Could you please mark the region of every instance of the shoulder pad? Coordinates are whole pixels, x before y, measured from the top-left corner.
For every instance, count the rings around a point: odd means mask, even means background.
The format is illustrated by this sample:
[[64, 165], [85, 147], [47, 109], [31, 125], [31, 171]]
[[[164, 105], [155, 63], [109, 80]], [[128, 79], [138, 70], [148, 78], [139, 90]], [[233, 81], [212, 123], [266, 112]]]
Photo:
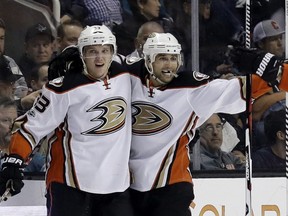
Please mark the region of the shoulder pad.
[[196, 71], [193, 71], [193, 76], [196, 81], [201, 81], [207, 79], [209, 79], [209, 76], [200, 72]]
[[129, 65], [130, 65], [141, 60], [143, 58], [135, 57], [127, 57], [126, 60], [126, 64]]
[[63, 84], [64, 76], [63, 76], [56, 78], [50, 81], [49, 80], [49, 85], [51, 85], [55, 87], [61, 87]]

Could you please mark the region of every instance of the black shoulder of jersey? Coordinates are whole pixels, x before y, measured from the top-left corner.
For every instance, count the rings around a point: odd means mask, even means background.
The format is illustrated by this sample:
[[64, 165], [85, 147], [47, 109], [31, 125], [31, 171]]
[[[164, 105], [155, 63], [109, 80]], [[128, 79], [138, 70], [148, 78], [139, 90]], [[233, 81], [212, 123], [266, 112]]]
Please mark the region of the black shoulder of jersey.
[[46, 85], [47, 88], [50, 89], [55, 92], [60, 93], [68, 91], [82, 85], [93, 83], [94, 81], [90, 79], [82, 73], [73, 73], [69, 74], [65, 74], [65, 76], [59, 77], [48, 82]]
[[[46, 84], [46, 87], [56, 92], [61, 93], [76, 88], [76, 87], [88, 84], [95, 82], [95, 81], [90, 79], [81, 72], [77, 73], [66, 73], [65, 76], [59, 77], [50, 81]], [[123, 65], [119, 64], [118, 62], [112, 61], [112, 62], [109, 69], [109, 74], [110, 78], [111, 78], [123, 73], [128, 73], [127, 68]]]
[[141, 75], [141, 72], [146, 71], [145, 63], [144, 59], [138, 58], [133, 58], [133, 60], [126, 59], [125, 64], [128, 70], [132, 75], [139, 76]]
[[178, 77], [173, 79], [172, 82], [167, 85], [166, 89], [173, 88], [195, 88], [205, 84], [209, 82], [210, 77], [208, 75], [195, 71], [182, 71], [178, 73]]
[[143, 59], [137, 58], [139, 59], [135, 59], [135, 61], [126, 61], [125, 64], [126, 65], [128, 70], [130, 74], [141, 79], [142, 83], [146, 84], [146, 78], [149, 73], [146, 68], [145, 65], [145, 60]]
[[128, 70], [125, 64], [123, 64], [123, 65], [115, 61], [112, 61], [112, 62], [109, 69], [109, 74], [110, 78], [111, 78], [120, 74], [124, 73], [128, 73]]

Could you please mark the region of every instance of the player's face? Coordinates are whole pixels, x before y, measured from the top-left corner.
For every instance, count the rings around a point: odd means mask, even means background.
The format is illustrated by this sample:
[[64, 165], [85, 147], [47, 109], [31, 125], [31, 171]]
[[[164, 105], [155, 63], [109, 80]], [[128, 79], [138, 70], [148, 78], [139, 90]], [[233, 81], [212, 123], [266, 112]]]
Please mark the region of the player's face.
[[0, 55], [3, 55], [4, 51], [4, 47], [5, 37], [5, 30], [2, 28], [0, 28]]
[[[161, 81], [165, 83], [167, 83], [171, 82], [174, 77], [174, 75], [172, 75], [177, 73], [178, 63], [178, 61], [177, 54], [158, 54], [155, 59], [155, 60], [152, 64], [153, 68], [153, 72], [156, 77]], [[158, 86], [162, 84], [158, 83]], [[157, 83], [153, 83], [156, 84], [157, 87]]]
[[93, 78], [98, 79], [104, 79], [106, 76], [108, 72], [112, 59], [113, 53], [113, 49], [111, 45], [94, 45], [85, 47], [84, 48], [83, 56], [84, 60], [85, 64], [86, 62], [87, 71]]
[[[1, 147], [8, 147], [11, 136], [11, 129], [13, 121], [16, 119], [17, 115], [17, 111], [16, 107], [10, 106], [12, 107], [0, 107], [0, 143], [5, 146], [3, 146]], [[4, 145], [8, 145], [6, 146]]]

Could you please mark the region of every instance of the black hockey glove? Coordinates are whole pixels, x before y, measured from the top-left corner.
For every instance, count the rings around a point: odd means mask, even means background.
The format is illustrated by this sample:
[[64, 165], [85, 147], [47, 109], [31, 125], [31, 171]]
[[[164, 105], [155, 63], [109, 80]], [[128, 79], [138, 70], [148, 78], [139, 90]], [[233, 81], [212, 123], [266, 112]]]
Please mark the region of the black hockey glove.
[[63, 76], [67, 73], [81, 73], [83, 69], [83, 63], [81, 59], [79, 51], [77, 46], [72, 45], [68, 47], [67, 47], [50, 62], [48, 72], [48, 80], [52, 80], [58, 77]]
[[258, 49], [253, 48], [251, 49], [240, 47], [238, 47], [233, 49], [230, 53], [232, 62], [234, 63], [240, 72], [245, 73], [242, 75], [251, 74], [256, 74], [262, 78], [264, 80], [269, 83], [273, 83], [277, 82], [276, 78], [277, 78], [280, 65], [282, 64], [282, 61], [276, 58], [273, 54], [262, 51]]
[[1, 198], [6, 191], [8, 189], [11, 196], [18, 194], [21, 190], [24, 185], [23, 181], [23, 173], [24, 161], [19, 155], [13, 154], [9, 155], [5, 155], [1, 160], [1, 166], [2, 168], [0, 172], [0, 196]]

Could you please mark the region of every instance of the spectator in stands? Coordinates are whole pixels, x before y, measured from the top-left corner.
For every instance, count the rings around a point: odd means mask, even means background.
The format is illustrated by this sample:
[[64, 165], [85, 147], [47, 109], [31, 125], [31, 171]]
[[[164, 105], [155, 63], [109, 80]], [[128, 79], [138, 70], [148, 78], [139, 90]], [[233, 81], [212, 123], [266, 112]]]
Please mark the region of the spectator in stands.
[[[167, 0], [162, 0], [161, 3], [162, 4], [164, 5], [165, 9], [165, 10], [173, 19], [173, 21], [174, 19], [176, 23], [176, 21], [178, 18], [178, 17], [183, 15], [183, 13], [182, 4], [183, 0], [173, 0], [175, 1]], [[183, 24], [184, 23], [180, 24], [183, 25]]]
[[154, 21], [149, 21], [141, 25], [138, 31], [137, 36], [134, 40], [134, 46], [135, 50], [131, 53], [126, 56], [126, 57], [123, 55], [119, 53], [113, 56], [113, 60], [121, 64], [123, 64], [125, 60], [126, 59], [132, 62], [139, 58], [142, 58], [143, 56], [143, 46], [146, 40], [150, 34], [154, 32], [159, 33], [164, 33], [164, 30], [162, 26], [158, 23]]
[[271, 171], [276, 170], [280, 170], [284, 172], [286, 165], [286, 161], [285, 156], [286, 158], [285, 135], [285, 108], [280, 110], [271, 112], [265, 117], [264, 122], [264, 128], [265, 134], [268, 139], [268, 145], [259, 149], [252, 154], [252, 159], [253, 163], [252, 164], [253, 168], [258, 169], [265, 169]]
[[25, 38], [25, 51], [24, 55], [20, 58], [19, 66], [25, 78], [26, 82], [31, 79], [31, 69], [37, 65], [38, 64], [48, 63], [52, 60], [53, 56], [53, 44], [54, 38], [52, 34], [51, 29], [45, 25], [41, 23], [37, 23], [29, 28], [26, 33]]
[[14, 85], [15, 88], [14, 95], [15, 98], [20, 98], [24, 97], [27, 93], [28, 90], [27, 85], [22, 73], [19, 68], [15, 61], [10, 57], [4, 54], [5, 52], [5, 38], [6, 28], [4, 20], [0, 18], [0, 66], [1, 64], [0, 68], [6, 68], [10, 70], [17, 78]]
[[78, 41], [78, 39], [83, 28], [82, 24], [77, 20], [69, 20], [60, 24], [57, 29], [57, 43], [58, 47], [57, 47], [59, 52], [63, 51], [64, 48], [71, 45], [76, 45]]
[[191, 42], [191, 0], [180, 0], [180, 6], [181, 4], [180, 12], [177, 16], [175, 22], [178, 30], [181, 34], [182, 36], [182, 40], [181, 44], [184, 56], [184, 66], [187, 70], [192, 69], [191, 62], [191, 47], [192, 49]]
[[132, 57], [141, 58], [143, 57], [143, 46], [147, 39], [150, 34], [154, 32], [159, 33], [164, 33], [164, 30], [162, 26], [158, 23], [154, 21], [148, 21], [141, 25], [138, 31], [137, 36], [134, 41], [135, 49], [132, 53], [126, 56], [128, 59]]
[[[22, 93], [24, 92], [20, 89], [24, 89], [26, 85], [26, 81], [22, 81], [25, 79], [19, 75], [20, 70], [19, 69], [14, 61], [7, 61], [7, 60], [12, 59], [4, 55], [2, 51], [1, 51], [0, 58], [0, 96], [8, 97], [15, 100], [16, 104], [17, 104], [18, 112], [19, 115], [24, 113], [27, 109], [31, 108], [35, 100], [39, 93], [37, 92], [27, 95], [26, 96], [27, 90], [27, 86], [26, 89], [25, 96], [21, 97], [20, 93], [24, 94]], [[0, 27], [0, 39], [0, 44], [1, 50], [3, 50], [4, 46], [4, 35]], [[21, 84], [25, 83], [25, 86], [20, 85], [21, 82]], [[15, 92], [18, 91], [17, 95]]]
[[86, 25], [104, 24], [105, 25], [112, 29], [113, 25], [117, 24], [117, 25], [121, 24], [123, 20], [122, 17], [122, 11], [121, 4], [119, 0], [104, 0], [106, 1], [100, 0], [92, 0], [94, 1], [88, 0], [83, 0], [84, 4], [88, 11], [87, 17], [85, 18], [84, 23]]
[[43, 85], [47, 83], [48, 81], [48, 70], [49, 66], [46, 64], [42, 64], [44, 65], [38, 65], [32, 69], [31, 73], [31, 77], [30, 84], [32, 91], [36, 91], [42, 89]]
[[[9, 154], [8, 147], [10, 142], [11, 134], [11, 130], [13, 122], [16, 119], [17, 115], [17, 106], [14, 100], [9, 97], [4, 96], [0, 96], [0, 159], [5, 154]], [[1, 165], [1, 160], [0, 163]]]
[[88, 12], [87, 8], [86, 8], [83, 0], [64, 0], [60, 1], [59, 0], [61, 7], [61, 20], [60, 18], [61, 24], [67, 21], [72, 20], [78, 20], [82, 23], [86, 17]]
[[165, 32], [173, 32], [177, 37], [178, 33], [175, 30], [174, 21], [167, 13], [163, 14], [160, 13], [162, 6], [160, 0], [142, 0], [138, 1], [132, 0], [128, 0], [128, 2], [132, 12], [132, 15], [128, 13], [123, 15], [123, 24], [114, 26], [113, 30], [117, 38], [117, 44], [119, 53], [126, 56], [133, 52], [135, 47], [134, 46], [134, 40], [137, 36], [137, 32], [141, 25], [148, 21], [155, 21], [161, 24]]
[[200, 145], [200, 165], [201, 169], [210, 170], [216, 170], [229, 169], [227, 170], [241, 169], [245, 168], [245, 163], [241, 162], [239, 158], [235, 156], [230, 152], [225, 152], [221, 150], [221, 146], [223, 141], [223, 123], [220, 118], [218, 114], [214, 114], [207, 120], [206, 120], [204, 124], [199, 127]]
[[[60, 23], [65, 23], [63, 22], [69, 21], [73, 19], [80, 20], [78, 21], [83, 22], [88, 12], [83, 1], [84, 0], [61, 0], [60, 2], [59, 0], [60, 6]], [[51, 0], [33, 0], [39, 3], [43, 4], [47, 6], [53, 11], [53, 1]]]
[[3, 97], [8, 97], [14, 100], [15, 82], [17, 79], [17, 78], [12, 72], [8, 66], [7, 68], [7, 65], [0, 64], [0, 96]]
[[205, 73], [213, 77], [218, 78], [221, 74], [232, 73], [230, 72], [236, 73], [233, 70], [232, 64], [227, 58], [226, 54], [228, 49], [227, 46], [236, 40], [239, 40], [238, 36], [242, 34], [243, 28], [240, 21], [237, 18], [228, 8], [223, 1], [209, 0], [199, 0], [199, 43], [200, 67], [200, 71]]
[[[0, 158], [5, 155], [3, 154], [9, 154], [9, 150], [8, 150], [11, 137], [11, 131], [12, 125], [14, 121], [17, 117], [18, 116], [17, 111], [17, 105], [15, 101], [9, 97], [4, 96], [0, 96]], [[40, 171], [44, 168], [45, 158], [44, 156], [37, 152], [36, 152], [32, 160], [26, 168], [25, 166], [25, 171]], [[1, 162], [0, 160], [0, 164], [1, 166]]]
[[[277, 110], [282, 109], [285, 105], [285, 91], [279, 91], [274, 89], [261, 79], [254, 75], [252, 75], [252, 97], [254, 101], [252, 108], [252, 117], [253, 121], [252, 125], [253, 129], [253, 150], [255, 150], [259, 147], [265, 144], [266, 139], [265, 138], [264, 128], [264, 124], [263, 120], [268, 114], [271, 110]], [[283, 40], [284, 30], [280, 28], [277, 22], [273, 20], [263, 20], [256, 25], [253, 31], [253, 43], [255, 47], [266, 52], [269, 52], [280, 58], [282, 58], [284, 54], [284, 44]]]

